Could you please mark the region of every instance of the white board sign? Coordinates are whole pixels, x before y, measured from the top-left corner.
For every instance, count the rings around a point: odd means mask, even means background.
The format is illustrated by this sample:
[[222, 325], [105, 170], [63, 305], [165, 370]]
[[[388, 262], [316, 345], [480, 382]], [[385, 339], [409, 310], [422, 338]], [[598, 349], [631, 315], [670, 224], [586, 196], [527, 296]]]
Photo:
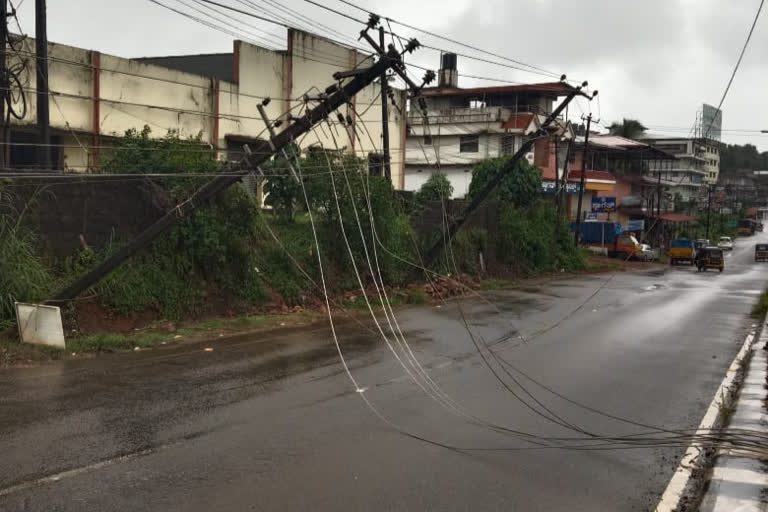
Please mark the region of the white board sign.
[[25, 343], [57, 347], [63, 349], [65, 348], [65, 343], [60, 308], [55, 306], [40, 305], [36, 304], [15, 303], [17, 320], [21, 341]]

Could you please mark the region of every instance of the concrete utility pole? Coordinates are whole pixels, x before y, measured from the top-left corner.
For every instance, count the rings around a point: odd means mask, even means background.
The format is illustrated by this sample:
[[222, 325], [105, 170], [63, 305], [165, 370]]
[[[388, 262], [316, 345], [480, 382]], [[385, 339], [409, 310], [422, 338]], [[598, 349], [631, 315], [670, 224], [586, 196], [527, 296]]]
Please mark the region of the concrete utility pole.
[[[326, 89], [326, 96], [299, 118], [293, 119], [287, 127], [267, 140], [260, 139], [252, 148], [246, 148], [246, 155], [238, 162], [229, 164], [222, 169], [221, 175], [212, 179], [199, 189], [190, 197], [173, 208], [129, 243], [111, 255], [45, 303], [57, 303], [66, 302], [77, 297], [80, 293], [94, 285], [124, 262], [195, 211], [210, 204], [211, 200], [220, 193], [239, 181], [274, 155], [282, 151], [312, 129], [314, 125], [328, 118], [329, 114], [348, 102], [358, 93], [392, 67], [397, 72], [403, 56], [395, 51], [389, 55], [380, 59], [371, 67], [355, 70], [343, 86], [333, 85]], [[409, 53], [418, 47], [418, 42], [412, 39], [402, 53]]]
[[50, 129], [49, 122], [49, 94], [47, 36], [46, 0], [35, 0], [36, 29], [35, 33], [36, 45], [36, 61], [37, 115], [37, 123], [39, 139], [38, 154], [38, 163], [42, 168], [47, 169], [51, 167]]
[[[0, 0], [0, 125], [2, 128], [0, 131], [0, 140], [4, 143], [7, 139], [6, 135], [10, 127], [6, 122], [6, 112], [5, 108], [7, 99], [10, 95], [7, 68], [7, 64], [6, 49], [8, 37], [8, 4], [7, 0]], [[6, 154], [11, 148], [3, 143], [0, 147], [0, 167], [6, 167]]]
[[707, 212], [707, 221], [706, 234], [705, 238], [709, 240], [710, 230], [711, 205], [712, 187], [708, 185], [708, 189]]
[[575, 243], [578, 244], [580, 231], [581, 217], [583, 198], [585, 183], [586, 165], [588, 153], [588, 148], [592, 114], [590, 113], [587, 118], [584, 147], [582, 159], [582, 168], [581, 172], [579, 193], [577, 207], [577, 211], [576, 228], [574, 236], [575, 238]]
[[[380, 74], [381, 88], [382, 122], [383, 144], [383, 157], [384, 173], [387, 180], [391, 182], [390, 144], [388, 125], [388, 114], [387, 91], [388, 87], [387, 80], [387, 73], [386, 69]], [[379, 26], [379, 41], [381, 49], [385, 48], [385, 37], [384, 28]]]
[[[425, 254], [426, 265], [435, 262], [442, 251], [444, 246], [452, 242], [453, 237], [477, 209], [499, 185], [508, 174], [517, 172], [516, 168], [521, 159], [532, 149], [537, 139], [547, 135], [547, 129], [562, 112], [577, 94], [591, 98], [581, 91], [588, 86], [587, 82], [583, 82], [580, 86], [571, 90], [561, 104], [541, 123], [541, 127], [535, 132], [530, 137], [512, 157], [496, 172], [473, 198], [469, 205], [462, 211], [460, 215], [450, 222], [439, 238]], [[596, 90], [592, 96], [597, 95]]]

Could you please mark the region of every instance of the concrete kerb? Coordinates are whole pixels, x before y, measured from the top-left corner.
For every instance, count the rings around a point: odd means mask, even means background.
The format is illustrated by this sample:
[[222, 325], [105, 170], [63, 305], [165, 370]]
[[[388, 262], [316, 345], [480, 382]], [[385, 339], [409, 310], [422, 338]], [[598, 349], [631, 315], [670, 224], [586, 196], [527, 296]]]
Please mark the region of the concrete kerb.
[[[664, 492], [654, 512], [681, 512], [687, 510], [687, 505], [698, 498], [696, 473], [706, 468], [707, 461], [711, 461], [713, 453], [708, 455], [699, 443], [694, 442], [688, 447]], [[705, 433], [710, 430], [722, 427], [722, 419], [721, 410], [730, 408], [735, 400], [735, 393], [739, 385], [737, 380], [745, 360], [751, 352], [756, 333], [752, 331], [747, 335], [741, 348], [729, 367], [708, 408], [699, 426], [697, 433]]]
[[[707, 489], [700, 507], [701, 512], [755, 512], [767, 510], [765, 492], [768, 487], [768, 474], [763, 461], [738, 450], [719, 450]], [[768, 375], [768, 355], [764, 349], [768, 340], [768, 329], [764, 328], [754, 350], [729, 424], [730, 428], [765, 431], [768, 424], [768, 411], [766, 407], [766, 379]]]

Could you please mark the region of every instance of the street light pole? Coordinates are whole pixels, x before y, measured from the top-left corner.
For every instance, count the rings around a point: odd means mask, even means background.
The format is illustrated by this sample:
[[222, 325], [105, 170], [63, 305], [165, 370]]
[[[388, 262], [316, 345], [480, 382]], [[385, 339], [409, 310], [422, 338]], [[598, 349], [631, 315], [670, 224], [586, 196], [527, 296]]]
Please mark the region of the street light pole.
[[708, 188], [707, 212], [707, 216], [706, 239], [709, 239], [710, 229], [711, 204], [712, 187], [710, 185]]

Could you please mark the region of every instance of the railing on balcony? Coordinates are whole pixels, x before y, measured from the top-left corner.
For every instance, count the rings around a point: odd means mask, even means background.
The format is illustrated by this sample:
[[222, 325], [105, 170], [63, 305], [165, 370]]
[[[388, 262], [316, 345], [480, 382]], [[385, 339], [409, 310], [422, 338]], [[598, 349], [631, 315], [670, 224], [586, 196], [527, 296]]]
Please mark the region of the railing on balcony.
[[[521, 105], [512, 107], [500, 106], [464, 107], [451, 107], [436, 109], [428, 109], [427, 116], [429, 124], [454, 124], [496, 122], [503, 123], [515, 114], [528, 114], [532, 113], [544, 115], [550, 114], [545, 109], [537, 105]], [[408, 122], [413, 125], [423, 124], [424, 120], [422, 112], [418, 110], [410, 110], [408, 114]]]

